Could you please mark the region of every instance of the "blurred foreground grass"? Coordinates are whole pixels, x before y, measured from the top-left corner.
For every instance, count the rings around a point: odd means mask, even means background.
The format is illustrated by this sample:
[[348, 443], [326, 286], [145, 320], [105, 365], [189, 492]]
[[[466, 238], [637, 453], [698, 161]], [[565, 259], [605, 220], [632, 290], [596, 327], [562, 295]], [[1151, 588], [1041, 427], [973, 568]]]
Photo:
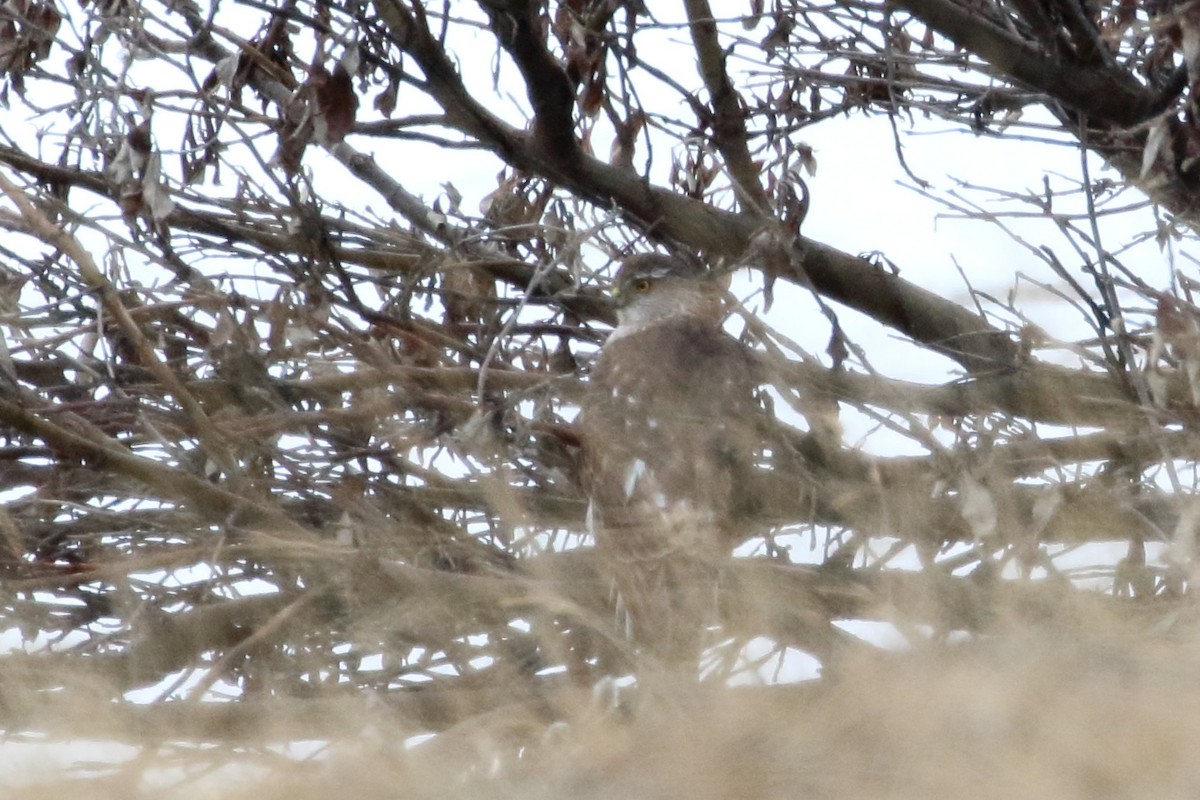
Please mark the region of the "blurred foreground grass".
[[[322, 705], [322, 728], [338, 734], [312, 742], [283, 708], [263, 707], [260, 729], [243, 731], [236, 745], [142, 737], [123, 714], [107, 700], [49, 707], [42, 727], [59, 731], [55, 739], [10, 739], [0, 750], [5, 798], [122, 798], [256, 800], [338, 798], [795, 798], [999, 798], [1200, 797], [1200, 763], [1194, 752], [1200, 728], [1200, 615], [1185, 605], [1166, 617], [1157, 603], [1152, 626], [1130, 605], [1117, 610], [1098, 596], [1084, 595], [1037, 619], [1000, 608], [989, 632], [950, 642], [919, 641], [900, 651], [854, 648], [816, 680], [787, 686], [695, 687], [639, 696], [629, 693], [617, 708], [583, 687], [555, 698], [553, 715], [536, 699], [514, 693], [513, 702], [416, 744], [393, 714], [354, 694]], [[176, 709], [181, 716], [207, 713], [199, 704]], [[86, 742], [69, 736], [72, 729], [86, 732]]]

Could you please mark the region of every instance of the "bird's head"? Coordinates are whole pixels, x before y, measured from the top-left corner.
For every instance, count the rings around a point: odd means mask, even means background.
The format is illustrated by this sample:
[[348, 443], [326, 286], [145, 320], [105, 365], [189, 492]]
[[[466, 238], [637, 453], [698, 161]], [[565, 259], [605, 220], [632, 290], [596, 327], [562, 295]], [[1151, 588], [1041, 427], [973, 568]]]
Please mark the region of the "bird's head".
[[718, 282], [711, 280], [705, 270], [685, 260], [656, 254], [642, 254], [628, 257], [617, 272], [612, 291], [618, 318], [618, 332], [625, 332], [679, 317], [693, 317], [719, 324], [724, 314], [724, 289]]

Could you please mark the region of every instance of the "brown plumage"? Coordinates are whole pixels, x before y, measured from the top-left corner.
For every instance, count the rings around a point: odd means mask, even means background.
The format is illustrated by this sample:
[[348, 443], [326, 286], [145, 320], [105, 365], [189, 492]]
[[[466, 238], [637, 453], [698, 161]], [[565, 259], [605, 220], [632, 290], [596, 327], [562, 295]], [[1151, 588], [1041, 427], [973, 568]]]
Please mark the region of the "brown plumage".
[[760, 375], [754, 354], [722, 330], [723, 291], [686, 262], [661, 256], [634, 256], [624, 263], [615, 282], [619, 323], [595, 365], [580, 417], [590, 527], [614, 582], [631, 637], [640, 649], [669, 665], [694, 668], [704, 642], [704, 629], [716, 621], [719, 568], [745, 530], [747, 511], [747, 480], [761, 445], [762, 411], [756, 395]]

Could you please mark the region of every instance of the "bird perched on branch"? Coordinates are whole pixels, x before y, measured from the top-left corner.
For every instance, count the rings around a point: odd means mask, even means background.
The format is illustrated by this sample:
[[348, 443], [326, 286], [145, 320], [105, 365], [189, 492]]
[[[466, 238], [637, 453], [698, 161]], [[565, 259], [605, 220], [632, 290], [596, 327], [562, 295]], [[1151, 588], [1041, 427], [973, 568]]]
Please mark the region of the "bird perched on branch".
[[628, 258], [617, 273], [614, 288], [618, 320], [595, 365], [581, 411], [580, 424], [585, 488], [589, 496], [588, 524], [617, 589], [619, 603], [633, 644], [667, 666], [694, 668], [704, 645], [705, 630], [716, 621], [719, 568], [744, 532], [750, 504], [747, 483], [761, 445], [764, 414], [756, 393], [761, 372], [753, 352], [723, 331], [725, 290], [699, 267], [676, 257], [638, 255]]

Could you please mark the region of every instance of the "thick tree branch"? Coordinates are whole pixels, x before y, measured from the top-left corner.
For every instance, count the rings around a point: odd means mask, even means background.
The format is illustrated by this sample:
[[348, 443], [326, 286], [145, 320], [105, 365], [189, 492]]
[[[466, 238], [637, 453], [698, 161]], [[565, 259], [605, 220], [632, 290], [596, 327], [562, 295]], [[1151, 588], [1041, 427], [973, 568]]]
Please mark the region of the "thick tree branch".
[[685, 0], [689, 25], [701, 72], [712, 102], [713, 114], [711, 121], [714, 141], [725, 161], [727, 169], [744, 207], [754, 213], [764, 215], [769, 213], [770, 204], [759, 179], [759, 172], [750, 155], [743, 102], [728, 77], [725, 67], [725, 55], [720, 45], [715, 21], [708, 0]]
[[895, 0], [897, 4], [957, 44], [975, 53], [990, 64], [1000, 74], [1042, 91], [1090, 118], [1129, 127], [1139, 124], [1159, 111], [1160, 98], [1142, 86], [1125, 72], [1114, 67], [1091, 65], [1084, 66], [1048, 54], [1046, 50], [1021, 39], [991, 23], [987, 18], [966, 8], [954, 0]]

